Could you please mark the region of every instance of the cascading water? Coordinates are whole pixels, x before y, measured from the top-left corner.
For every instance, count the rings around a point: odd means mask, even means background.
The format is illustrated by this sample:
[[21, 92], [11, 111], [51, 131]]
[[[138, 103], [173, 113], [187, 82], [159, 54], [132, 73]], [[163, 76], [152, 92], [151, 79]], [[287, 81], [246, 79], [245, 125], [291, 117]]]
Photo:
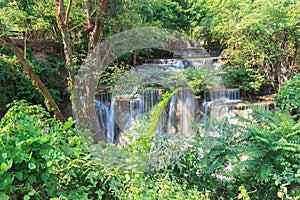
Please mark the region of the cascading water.
[[144, 90], [135, 96], [114, 96], [107, 93], [103, 93], [96, 96], [95, 103], [95, 108], [98, 121], [108, 141], [112, 143], [117, 142], [120, 132], [124, 130], [130, 130], [136, 120], [141, 118], [144, 114], [149, 112], [161, 99], [161, 90]]
[[[136, 91], [130, 95], [123, 95], [99, 94], [95, 100], [96, 114], [100, 125], [109, 142], [117, 143], [123, 131], [132, 129], [135, 121], [139, 119], [146, 114], [148, 114], [155, 105], [162, 100], [162, 94], [165, 89], [155, 89], [153, 90], [144, 90]], [[162, 113], [155, 131], [156, 134], [180, 134], [191, 135], [193, 132], [192, 128], [194, 122], [199, 122], [198, 109], [197, 101], [193, 92], [188, 90], [183, 90], [172, 96]], [[161, 67], [167, 71], [177, 72], [185, 68], [191, 67], [199, 70], [204, 73], [220, 70], [222, 63], [219, 57], [210, 57], [210, 54], [200, 45], [187, 42], [187, 50], [172, 52], [175, 58], [169, 59], [149, 59], [144, 61], [144, 67], [155, 66]], [[203, 100], [201, 110], [207, 116], [214, 116], [218, 121], [226, 117], [232, 117], [231, 114], [251, 118], [251, 114], [252, 110], [245, 104], [242, 101], [239, 89], [221, 89], [219, 90], [211, 90], [208, 92], [204, 92]], [[209, 86], [215, 88], [222, 88], [221, 76], [217, 75], [214, 79], [214, 85]], [[268, 110], [273, 106], [269, 102], [258, 104], [262, 109]], [[205, 116], [203, 120], [210, 119]], [[150, 79], [155, 78], [155, 76], [150, 76]], [[121, 85], [127, 85], [122, 83]]]
[[109, 142], [113, 143], [115, 139], [114, 140], [115, 133], [114, 114], [114, 102], [112, 98], [111, 99], [111, 95], [106, 93], [106, 94], [99, 94], [95, 100], [95, 108], [98, 121], [101, 127]]
[[[155, 105], [162, 100], [162, 94], [164, 90], [143, 90], [134, 96], [130, 97], [118, 96], [114, 96], [107, 94], [99, 94], [95, 101], [96, 111], [99, 122], [109, 142], [117, 142], [120, 134], [125, 130], [130, 130], [133, 126], [134, 122], [139, 119], [145, 114], [148, 114]], [[192, 123], [195, 122], [195, 116], [197, 108], [197, 104], [195, 100], [195, 95], [190, 91], [183, 90], [172, 96], [162, 115], [159, 120], [156, 130], [156, 134], [162, 134], [166, 133], [171, 134], [181, 134], [192, 135]]]
[[144, 90], [133, 96], [114, 96], [114, 120], [116, 124], [120, 130], [130, 130], [136, 120], [141, 118], [145, 113], [149, 113], [149, 112], [161, 99], [161, 94], [159, 90]]
[[[96, 110], [99, 122], [105, 134], [110, 142], [118, 142], [118, 137], [123, 131], [132, 129], [135, 121], [150, 111], [156, 104], [162, 100], [162, 90], [155, 89], [153, 90], [141, 90], [128, 96], [122, 95], [104, 96], [96, 99]], [[191, 135], [193, 132], [192, 128], [194, 122], [199, 122], [198, 109], [197, 101], [193, 92], [188, 90], [183, 90], [172, 96], [162, 113], [155, 131], [158, 134], [180, 134]], [[221, 65], [219, 57], [211, 57], [205, 49], [200, 45], [196, 45], [188, 43], [186, 51], [172, 52], [175, 58], [171, 59], [149, 59], [144, 61], [144, 67], [162, 66], [169, 71], [179, 71], [184, 68], [192, 67], [205, 73], [206, 71], [219, 70]], [[202, 106], [203, 112], [208, 116], [212, 115], [219, 119], [221, 119], [228, 114], [230, 109], [227, 105], [241, 101], [240, 94], [238, 89], [225, 89], [227, 90], [212, 91], [204, 94], [204, 100]]]
[[173, 125], [175, 121], [175, 108], [177, 97], [177, 95], [173, 95], [170, 101], [169, 106], [169, 111], [167, 117], [168, 117], [167, 124], [168, 127], [167, 128], [168, 131], [173, 132], [176, 130], [173, 130]]
[[240, 96], [240, 92], [239, 89], [223, 89], [219, 90], [214, 90], [204, 93], [204, 100], [202, 105], [202, 109], [203, 113], [207, 116], [212, 116], [216, 118], [217, 120], [221, 120], [223, 117], [228, 116], [231, 109], [230, 108], [230, 104], [241, 102], [242, 100]]
[[167, 133], [168, 134], [184, 134], [189, 136], [193, 134], [192, 126], [196, 119], [196, 112], [198, 107], [197, 102], [195, 99], [195, 96], [193, 92], [188, 90], [181, 90], [181, 91], [173, 95], [170, 100], [165, 110], [160, 118], [159, 123], [156, 129], [156, 133], [159, 134]]

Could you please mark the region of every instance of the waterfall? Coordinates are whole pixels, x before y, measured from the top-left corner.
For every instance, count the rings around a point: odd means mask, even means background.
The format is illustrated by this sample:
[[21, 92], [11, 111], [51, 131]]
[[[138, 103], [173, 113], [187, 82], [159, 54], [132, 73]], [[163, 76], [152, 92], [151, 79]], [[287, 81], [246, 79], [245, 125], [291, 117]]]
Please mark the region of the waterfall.
[[139, 119], [145, 114], [150, 112], [150, 111], [161, 99], [162, 90], [143, 90], [135, 96], [125, 96], [119, 95], [115, 96], [108, 93], [103, 93], [96, 96], [95, 101], [95, 109], [98, 121], [106, 137], [109, 142], [114, 143], [118, 141], [118, 137], [121, 132], [125, 130], [130, 130], [133, 126], [134, 122]]
[[[242, 102], [239, 89], [222, 89], [218, 90], [214, 90], [204, 93], [204, 98], [202, 106], [202, 112], [207, 116], [213, 116], [216, 120], [220, 120], [225, 117], [229, 117], [229, 123], [238, 123], [237, 120], [232, 118], [238, 115], [239, 116], [248, 119], [252, 119], [252, 114], [253, 110], [246, 103]], [[273, 110], [276, 106], [273, 100], [263, 100], [260, 102], [251, 102], [252, 105], [259, 108], [263, 110]], [[207, 119], [207, 117], [204, 117], [204, 123]]]
[[173, 95], [169, 103], [169, 110], [167, 118], [168, 119], [167, 122], [167, 131], [169, 131], [171, 133], [175, 132], [175, 130], [173, 130], [173, 125], [175, 121], [175, 108], [177, 99], [177, 95]]
[[188, 90], [181, 90], [181, 91], [173, 95], [170, 100], [168, 104], [160, 118], [158, 126], [156, 130], [156, 134], [161, 134], [165, 133], [170, 134], [184, 134], [189, 136], [193, 133], [192, 126], [195, 121], [196, 117], [197, 105], [197, 101], [195, 100], [195, 96], [193, 92]]
[[114, 142], [114, 136], [115, 128], [114, 121], [114, 104], [113, 99], [112, 99], [110, 94], [99, 94], [95, 100], [95, 109], [98, 121], [108, 141], [112, 143]]
[[240, 92], [239, 89], [221, 89], [219, 90], [214, 90], [207, 92], [204, 93], [204, 100], [202, 105], [202, 109], [203, 113], [207, 116], [212, 116], [216, 118], [217, 120], [221, 120], [223, 117], [231, 115], [230, 114], [230, 106], [231, 104], [241, 102], [242, 100], [240, 96]]
[[[133, 97], [123, 96], [115, 96], [108, 94], [102, 94], [98, 95], [95, 101], [96, 112], [99, 123], [109, 142], [117, 142], [119, 136], [123, 131], [132, 129], [135, 121], [139, 119], [144, 115], [149, 114], [151, 110], [156, 104], [162, 100], [162, 94], [164, 90], [155, 89], [157, 90], [140, 90], [137, 95]], [[197, 106], [195, 99], [195, 96], [192, 91], [183, 90], [173, 95], [160, 117], [158, 125], [156, 129], [156, 134], [181, 134], [192, 135], [192, 124], [195, 122]]]

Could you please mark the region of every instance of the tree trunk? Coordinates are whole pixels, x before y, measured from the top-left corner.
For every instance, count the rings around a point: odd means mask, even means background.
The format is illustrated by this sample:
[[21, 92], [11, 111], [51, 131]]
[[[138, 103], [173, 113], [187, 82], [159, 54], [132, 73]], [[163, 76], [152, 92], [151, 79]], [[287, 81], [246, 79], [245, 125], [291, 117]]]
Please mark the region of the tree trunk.
[[[95, 55], [97, 55], [96, 48], [103, 40], [103, 28], [106, 21], [106, 17], [108, 6], [108, 0], [97, 0], [97, 4], [95, 12], [92, 9], [92, 0], [84, 0], [84, 11], [86, 14], [87, 21], [88, 41], [88, 47], [87, 58], [95, 58]], [[90, 78], [96, 75], [92, 75], [85, 78], [86, 85], [82, 86], [85, 88], [86, 92], [84, 95], [84, 106], [76, 109], [76, 105], [81, 105], [81, 102], [78, 102], [73, 105], [73, 110], [74, 108], [78, 116], [78, 127], [84, 127], [88, 126], [94, 135], [94, 142], [96, 143], [101, 140], [105, 140], [105, 137], [95, 117], [95, 106], [94, 101], [95, 95], [93, 86], [98, 83], [94, 78]], [[71, 39], [69, 31], [68, 23], [69, 13], [71, 8], [72, 0], [69, 0], [68, 3], [67, 11], [65, 11], [64, 0], [56, 0], [57, 8], [57, 20], [58, 26], [61, 32], [64, 46], [64, 50], [66, 61], [67, 67], [72, 64], [72, 59], [73, 53], [71, 43]], [[93, 65], [89, 67], [91, 60], [87, 60], [82, 67], [86, 67], [91, 70], [92, 74], [93, 72], [92, 68], [96, 66]], [[73, 98], [73, 102], [79, 100], [81, 96], [77, 98], [79, 99]], [[91, 88], [87, 88], [92, 85], [93, 85]], [[76, 74], [73, 72], [71, 74]], [[71, 75], [71, 79], [73, 76]]]
[[[88, 53], [87, 58], [91, 58], [86, 61], [83, 65], [89, 69], [92, 73], [97, 71], [92, 69], [96, 67], [95, 64], [91, 64], [96, 57], [97, 53], [97, 47], [103, 40], [103, 29], [106, 19], [106, 15], [108, 7], [108, 0], [97, 0], [97, 7], [95, 13], [92, 12], [92, 7], [91, 0], [85, 0], [85, 12], [87, 17], [88, 29]], [[95, 106], [94, 102], [95, 94], [95, 86], [99, 80], [95, 80], [96, 75], [94, 74], [92, 75], [85, 81], [87, 85], [84, 86], [91, 88], [86, 88], [85, 99], [83, 111], [81, 115], [83, 125], [84, 124], [88, 124], [93, 134], [94, 142], [95, 143], [106, 140], [102, 130], [95, 116]], [[89, 28], [92, 27], [92, 29]]]
[[72, 0], [69, 0], [68, 4], [67, 11], [65, 11], [64, 2], [64, 0], [56, 0], [57, 6], [57, 21], [58, 27], [61, 33], [64, 47], [64, 51], [66, 62], [66, 66], [68, 70], [69, 74], [69, 86], [70, 86], [69, 90], [71, 90], [74, 76], [74, 74], [70, 68], [72, 64], [72, 62], [73, 52], [71, 42], [71, 38], [68, 26], [68, 20], [72, 4]]
[[24, 59], [26, 59], [27, 54], [26, 56], [27, 52], [27, 31], [26, 29], [24, 33], [23, 34], [23, 35], [24, 49], [23, 47], [24, 51], [23, 49], [24, 53], [23, 51], [24, 56]]
[[92, 30], [89, 34], [88, 49], [88, 54], [93, 53], [94, 48], [102, 42], [103, 38], [103, 29], [106, 19], [106, 15], [108, 7], [108, 0], [98, 0], [97, 5], [95, 16], [95, 20], [92, 19], [93, 15], [91, 9], [91, 1], [89, 0], [85, 0], [85, 11], [87, 15], [88, 26], [89, 26], [93, 25], [90, 23], [94, 23], [94, 25], [93, 32]]
[[3, 42], [3, 45], [9, 48], [13, 53], [16, 57], [17, 59], [22, 65], [24, 73], [30, 76], [31, 79], [33, 84], [37, 87], [37, 90], [41, 92], [45, 99], [45, 104], [49, 111], [53, 111], [56, 118], [62, 122], [64, 123], [66, 121], [63, 115], [52, 97], [47, 89], [43, 83], [35, 73], [34, 70], [29, 64], [22, 54], [22, 50], [16, 46], [12, 40], [7, 36], [3, 33], [2, 26], [0, 23], [0, 37]]

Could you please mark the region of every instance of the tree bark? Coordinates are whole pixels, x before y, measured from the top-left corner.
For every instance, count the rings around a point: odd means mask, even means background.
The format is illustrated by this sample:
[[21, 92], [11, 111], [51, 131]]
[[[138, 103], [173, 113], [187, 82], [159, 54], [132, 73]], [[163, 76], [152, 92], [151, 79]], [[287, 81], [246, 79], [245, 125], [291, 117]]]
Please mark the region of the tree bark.
[[69, 0], [68, 3], [67, 11], [65, 11], [65, 9], [64, 0], [56, 0], [57, 8], [57, 21], [58, 27], [61, 33], [64, 47], [64, 51], [66, 62], [66, 66], [69, 72], [70, 83], [70, 87], [72, 87], [73, 79], [74, 74], [70, 68], [70, 67], [72, 64], [73, 51], [71, 43], [71, 38], [68, 25], [69, 16], [71, 9], [72, 4], [72, 0]]
[[91, 9], [91, 1], [89, 0], [85, 0], [85, 11], [87, 15], [88, 26], [89, 26], [93, 25], [90, 23], [94, 23], [94, 30], [89, 33], [88, 50], [88, 54], [91, 53], [93, 53], [94, 48], [102, 42], [103, 38], [103, 29], [106, 19], [106, 15], [108, 7], [108, 0], [98, 0], [95, 14], [94, 21], [93, 20], [93, 13]]
[[[106, 21], [106, 17], [108, 6], [108, 0], [97, 0], [96, 9], [92, 10], [93, 8], [91, 0], [84, 0], [85, 7], [84, 8], [84, 12], [86, 13], [88, 41], [88, 45], [87, 58], [94, 58], [96, 54], [96, 47], [102, 42], [103, 38], [103, 28]], [[79, 119], [78, 126], [88, 126], [94, 135], [94, 142], [96, 143], [101, 140], [106, 140], [102, 130], [95, 117], [95, 106], [94, 101], [95, 95], [94, 86], [98, 81], [91, 77], [95, 76], [91, 74], [91, 76], [86, 77], [86, 83], [85, 87], [86, 91], [83, 108], [79, 108], [79, 110], [75, 110], [75, 114], [77, 112]], [[57, 22], [62, 36], [67, 67], [72, 64], [73, 50], [71, 44], [71, 39], [68, 24], [68, 18], [71, 8], [72, 0], [68, 0], [67, 12], [65, 9], [64, 0], [56, 0], [57, 8]], [[92, 74], [93, 72], [92, 68], [96, 66], [88, 66], [94, 61], [87, 60], [82, 67], [86, 67], [91, 70]], [[73, 89], [73, 76], [71, 75], [71, 85]], [[82, 103], [78, 102], [78, 106]], [[70, 74], [76, 74], [73, 72]], [[87, 88], [90, 86], [92, 88]]]
[[56, 118], [62, 122], [64, 123], [66, 121], [63, 115], [54, 100], [45, 86], [38, 76], [35, 73], [33, 68], [32, 68], [24, 57], [21, 49], [17, 47], [11, 39], [3, 33], [2, 25], [0, 23], [0, 37], [3, 42], [3, 45], [10, 49], [16, 57], [17, 59], [21, 64], [23, 68], [24, 73], [28, 75], [31, 78], [33, 85], [37, 87], [37, 90], [41, 92], [45, 99], [45, 104], [49, 111], [53, 111]]
[[[87, 58], [95, 58], [97, 54], [97, 47], [103, 40], [103, 28], [106, 21], [106, 15], [108, 7], [108, 0], [98, 0], [96, 10], [92, 12], [92, 7], [91, 0], [85, 0], [85, 11], [87, 18], [88, 27], [93, 27], [92, 31], [88, 31], [88, 47]], [[94, 102], [95, 94], [94, 85], [99, 81], [94, 79], [95, 73], [85, 82], [91, 82], [85, 86], [87, 87], [91, 87], [86, 89], [85, 100], [84, 107], [82, 115], [86, 122], [83, 121], [84, 124], [89, 124], [90, 129], [93, 133], [94, 143], [98, 143], [100, 141], [105, 141], [106, 137], [104, 136], [103, 131], [96, 118], [95, 117], [95, 106]], [[95, 65], [93, 63], [92, 66], [87, 66], [94, 61], [88, 60], [83, 64], [91, 70], [91, 74]]]

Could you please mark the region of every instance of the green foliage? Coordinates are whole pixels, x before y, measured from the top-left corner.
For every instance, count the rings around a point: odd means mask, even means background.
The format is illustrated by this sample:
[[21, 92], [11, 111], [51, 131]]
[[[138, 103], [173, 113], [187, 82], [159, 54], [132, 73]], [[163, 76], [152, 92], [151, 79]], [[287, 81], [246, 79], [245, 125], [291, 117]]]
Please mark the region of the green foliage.
[[[1, 95], [0, 100], [0, 117], [2, 117], [6, 110], [5, 105], [15, 100], [19, 100], [23, 99], [31, 102], [35, 104], [42, 104], [44, 100], [43, 96], [36, 89], [32, 84], [31, 79], [23, 73], [22, 67], [18, 65], [16, 59], [6, 48], [2, 47], [0, 50], [0, 72], [4, 75], [0, 77], [0, 89]], [[63, 79], [56, 79], [63, 74], [62, 64], [56, 60], [53, 60], [50, 56], [48, 62], [43, 62], [35, 60], [31, 51], [29, 49], [27, 57], [29, 63], [34, 67], [35, 72], [45, 84], [55, 101], [59, 104], [64, 97], [62, 91], [64, 91], [65, 85], [66, 85]]]
[[248, 92], [255, 92], [259, 90], [264, 80], [264, 76], [261, 75], [260, 72], [254, 69], [248, 68], [234, 68], [232, 69], [227, 69], [225, 74], [223, 76], [223, 81], [225, 85], [225, 86], [230, 87], [238, 88], [244, 90]]
[[204, 36], [210, 44], [219, 43], [220, 47], [224, 49], [222, 55], [229, 60], [234, 65], [244, 68], [250, 68], [260, 71], [265, 77], [267, 83], [272, 84], [282, 84], [282, 79], [289, 79], [291, 74], [298, 69], [295, 60], [299, 59], [299, 54], [296, 53], [298, 48], [299, 36], [299, 26], [297, 13], [299, 17], [299, 2], [291, 0], [270, 0], [240, 1], [234, 0], [224, 1], [218, 0], [216, 1], [211, 0], [207, 1], [190, 1], [191, 7], [188, 12], [195, 14], [196, 18], [195, 22], [191, 22], [200, 36]]
[[0, 145], [0, 160], [1, 164], [0, 177], [0, 185], [1, 195], [7, 195], [13, 199], [22, 198], [27, 199], [31, 198], [36, 199], [47, 199], [50, 197], [60, 197], [72, 199], [89, 199], [93, 196], [100, 197], [103, 193], [99, 186], [99, 177], [97, 177], [101, 169], [100, 165], [95, 161], [91, 160], [91, 155], [87, 154], [83, 146], [82, 139], [75, 129], [71, 128], [74, 122], [70, 119], [64, 124], [49, 118], [49, 114], [40, 106], [33, 106], [23, 101], [14, 103], [1, 121], [0, 126], [0, 132], [1, 136]]
[[187, 80], [188, 82], [188, 84], [193, 91], [198, 94], [204, 90], [205, 87], [206, 89], [208, 76], [205, 76], [204, 73], [199, 70], [191, 68], [187, 68], [187, 69], [181, 71], [181, 72]]
[[[46, 199], [50, 198], [77, 199], [212, 199], [221, 198], [228, 199], [232, 198], [243, 199], [272, 199], [276, 198], [299, 199], [300, 141], [299, 133], [300, 123], [279, 110], [274, 113], [253, 108], [252, 120], [240, 118], [241, 124], [230, 124], [226, 118], [222, 121], [211, 121], [204, 127], [208, 135], [201, 132], [193, 138], [187, 138], [183, 135], [163, 135], [155, 136], [153, 140], [148, 135], [149, 124], [145, 118], [139, 121], [134, 128], [130, 143], [126, 146], [118, 147], [112, 144], [105, 145], [101, 144], [89, 146], [89, 150], [94, 154], [88, 153], [84, 145], [84, 140], [73, 127], [74, 122], [70, 119], [64, 124], [50, 118], [42, 107], [30, 105], [23, 101], [10, 105], [10, 109], [0, 123], [0, 196], [4, 198]], [[129, 131], [126, 136], [131, 137]], [[218, 137], [210, 136], [218, 134]]]
[[295, 75], [292, 80], [286, 82], [278, 93], [275, 98], [275, 101], [278, 107], [286, 110], [298, 118], [300, 117], [299, 108], [300, 108], [300, 104], [299, 100], [300, 96], [300, 77], [299, 75]]
[[0, 18], [1, 22], [9, 31], [13, 31], [18, 33], [34, 31], [44, 31], [51, 30], [51, 21], [50, 16], [54, 14], [55, 10], [53, 9], [54, 3], [53, 1], [47, 1], [49, 2], [42, 1], [24, 0], [26, 1], [4, 0], [4, 2], [0, 4]]
[[162, 99], [162, 101], [161, 101], [151, 110], [149, 122], [149, 127], [147, 131], [149, 139], [149, 142], [153, 139], [157, 125], [164, 109], [173, 95], [177, 92], [175, 91], [167, 91], [167, 92], [163, 94]]
[[171, 165], [181, 158], [186, 152], [191, 145], [189, 139], [191, 138], [188, 138], [184, 135], [157, 135], [153, 138], [150, 151], [148, 155], [147, 166], [147, 171], [162, 171], [166, 169]]
[[[277, 196], [277, 192], [281, 191], [282, 184], [287, 188], [287, 195], [296, 199], [299, 198], [300, 192], [298, 188], [300, 181], [299, 177], [300, 149], [299, 124], [294, 121], [291, 117], [280, 111], [273, 113], [269, 111], [263, 111], [258, 108], [253, 107], [253, 119], [249, 120], [240, 118], [241, 125], [230, 124], [226, 120], [222, 123], [214, 124], [210, 124], [208, 131], [218, 133], [220, 136], [216, 138], [207, 136], [200, 140], [204, 146], [209, 148], [203, 148], [206, 152], [200, 162], [204, 164], [204, 173], [220, 173], [221, 177], [225, 176], [227, 192], [222, 194], [232, 196], [237, 194], [236, 188], [243, 186], [240, 190], [239, 196], [242, 195], [242, 189], [244, 195], [248, 195], [254, 199], [267, 199]], [[228, 164], [233, 165], [228, 170]], [[264, 190], [268, 187], [268, 191]], [[220, 188], [215, 189], [220, 191]]]
[[114, 65], [108, 65], [105, 71], [101, 76], [99, 83], [100, 87], [106, 86], [107, 87], [113, 87], [117, 84], [120, 79], [124, 74], [125, 73], [131, 68], [130, 66], [125, 64], [126, 63], [121, 62]]
[[[300, 163], [300, 147], [299, 124], [294, 121], [291, 117], [280, 111], [273, 113], [269, 111], [259, 111], [258, 108], [253, 108], [254, 110], [253, 116], [254, 120], [249, 121], [243, 135], [244, 139], [240, 147], [242, 151], [242, 155], [247, 157], [246, 159], [236, 164], [236, 169], [239, 173], [239, 178], [243, 181], [247, 180], [253, 181], [248, 185], [258, 189], [256, 194], [259, 198], [267, 198], [267, 196], [276, 196], [276, 192], [279, 191], [279, 186], [286, 185], [289, 190], [289, 195], [299, 198], [300, 193], [299, 189], [300, 179], [299, 175]], [[268, 194], [266, 194], [263, 188], [268, 188]]]
[[[180, 183], [187, 183], [188, 188], [196, 187], [201, 191], [210, 191], [209, 198], [213, 199], [218, 198], [231, 199], [229, 198], [248, 199], [273, 199], [277, 197], [282, 198], [299, 199], [300, 195], [299, 187], [300, 181], [299, 177], [300, 167], [300, 149], [299, 124], [283, 112], [279, 111], [273, 113], [269, 111], [263, 111], [257, 108], [253, 107], [253, 119], [250, 120], [239, 118], [241, 124], [231, 124], [226, 117], [221, 122], [212, 120], [204, 127], [206, 132], [195, 137], [194, 140], [188, 143], [187, 148], [177, 148], [177, 150], [172, 150], [173, 143], [180, 146], [183, 140], [179, 141], [173, 139], [171, 142], [160, 138], [157, 148], [162, 156], [153, 157], [161, 162], [169, 161], [167, 165], [160, 169], [159, 173], [167, 175]], [[172, 153], [179, 157], [170, 161]], [[169, 146], [171, 149], [164, 149]]]
[[116, 94], [124, 94], [128, 95], [132, 93], [135, 89], [140, 88], [144, 89], [163, 88], [170, 88], [189, 87], [186, 79], [181, 72], [171, 71], [168, 66], [159, 66], [145, 67], [141, 66], [143, 67], [133, 69], [123, 74], [119, 74], [117, 82], [113, 92]]
[[179, 199], [177, 200], [185, 199], [189, 200], [193, 199], [202, 200], [209, 200], [208, 193], [203, 193], [198, 191], [196, 187], [192, 188], [193, 189], [188, 189], [187, 184], [180, 184], [166, 176], [161, 177], [153, 178], [147, 176], [143, 177], [136, 176], [133, 180], [130, 180], [130, 177], [128, 177], [128, 184], [124, 194], [120, 196], [120, 199], [127, 199], [134, 200], [147, 199], [151, 200], [160, 199]]
[[166, 28], [172, 30], [176, 30], [188, 33], [190, 27], [189, 26], [190, 23], [188, 17], [185, 13], [185, 9], [186, 9], [184, 4], [183, 1], [169, 1], [155, 0], [150, 3], [150, 6], [148, 3], [147, 7], [143, 7], [141, 15], [142, 14], [144, 17], [146, 22], [159, 27]]
[[15, 91], [17, 88], [13, 87], [16, 82], [16, 80], [18, 77], [14, 71], [12, 67], [12, 64], [8, 64], [8, 63], [4, 61], [9, 59], [9, 58], [5, 56], [1, 56], [0, 58], [0, 62], [1, 68], [0, 68], [2, 76], [0, 76], [0, 93], [2, 94], [0, 97], [0, 116], [3, 116], [5, 112], [5, 108], [7, 103], [11, 101], [14, 97]]

